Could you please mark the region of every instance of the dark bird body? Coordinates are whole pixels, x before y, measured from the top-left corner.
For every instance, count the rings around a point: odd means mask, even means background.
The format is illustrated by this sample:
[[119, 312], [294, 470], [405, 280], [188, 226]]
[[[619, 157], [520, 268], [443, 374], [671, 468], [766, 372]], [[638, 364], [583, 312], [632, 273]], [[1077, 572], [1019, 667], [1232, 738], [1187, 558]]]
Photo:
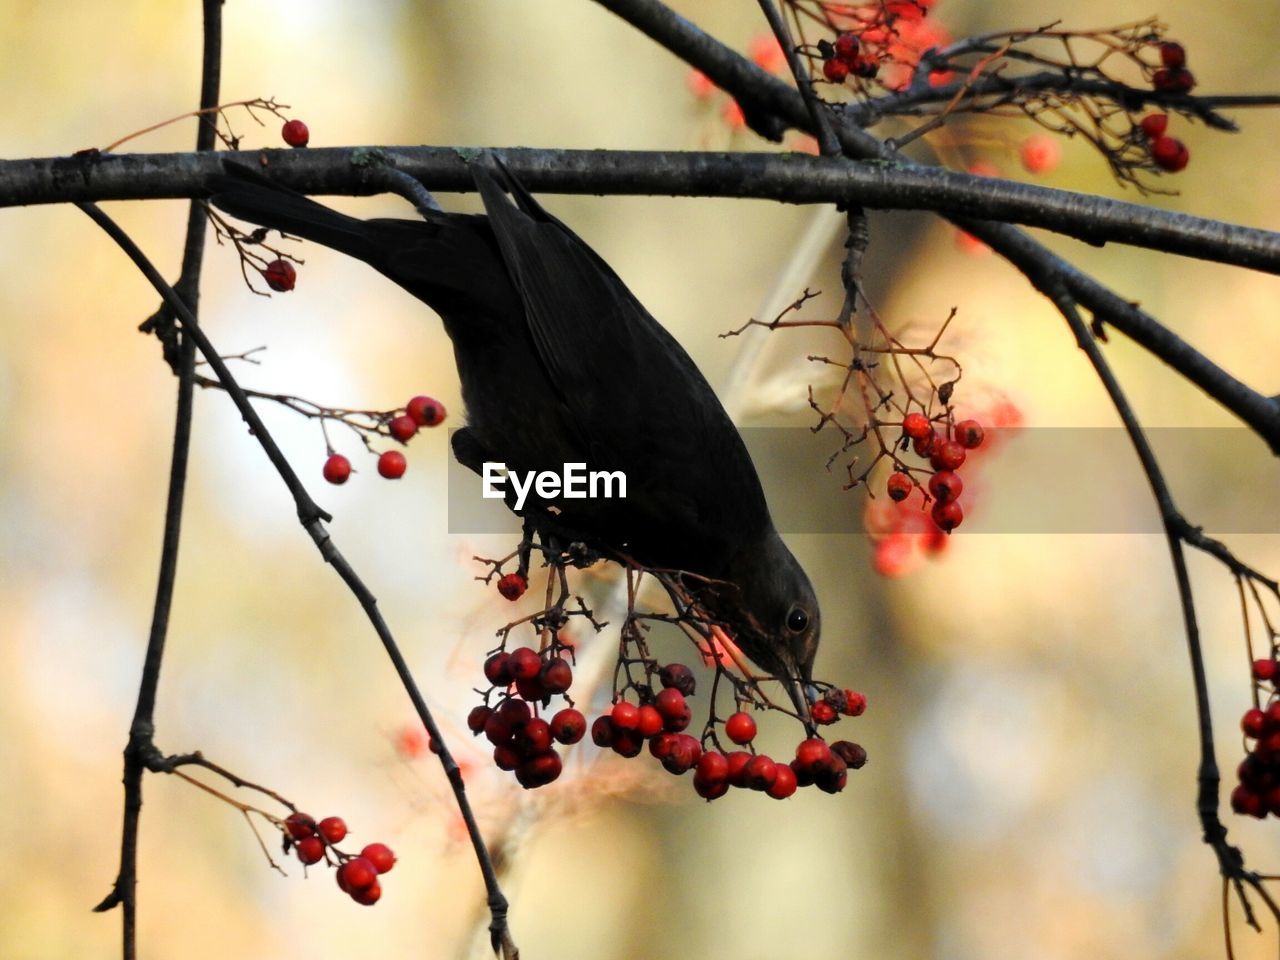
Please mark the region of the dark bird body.
[[[642, 306], [607, 264], [571, 230], [549, 214], [500, 166], [471, 165], [487, 216], [428, 211], [422, 220], [353, 219], [235, 165], [212, 182], [212, 203], [233, 216], [317, 242], [364, 261], [439, 312], [453, 345], [468, 421], [452, 442], [459, 461], [477, 472], [484, 461], [504, 462], [512, 470], [561, 472], [565, 463], [584, 462], [589, 470], [623, 470], [627, 479], [626, 499], [564, 499], [534, 505], [535, 515], [553, 505], [558, 529], [603, 552], [622, 554], [645, 566], [684, 570], [729, 584], [705, 597], [712, 612], [729, 623], [741, 648], [759, 664], [776, 675], [809, 679], [819, 634], [819, 610], [809, 580], [773, 526], [756, 471], [737, 431], [708, 383], [680, 345]], [[510, 202], [495, 177], [503, 177], [516, 202]]]

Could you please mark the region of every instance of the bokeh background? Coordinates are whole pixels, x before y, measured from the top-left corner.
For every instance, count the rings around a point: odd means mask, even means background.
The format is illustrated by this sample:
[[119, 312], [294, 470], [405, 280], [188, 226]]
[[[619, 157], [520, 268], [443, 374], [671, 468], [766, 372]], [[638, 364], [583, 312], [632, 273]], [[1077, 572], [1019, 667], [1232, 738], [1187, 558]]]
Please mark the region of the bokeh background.
[[[875, 574], [866, 536], [807, 534], [790, 538], [821, 594], [826, 629], [819, 674], [867, 693], [871, 709], [840, 732], [866, 744], [872, 760], [837, 798], [805, 791], [783, 804], [740, 792], [709, 806], [648, 764], [578, 759], [562, 781], [531, 800], [456, 737], [487, 830], [508, 839], [513, 928], [525, 955], [948, 958], [1222, 955], [1220, 884], [1194, 818], [1195, 730], [1184, 645], [1165, 546], [1152, 534], [979, 533], [976, 520], [943, 554], [897, 579]], [[163, 750], [194, 750], [282, 792], [316, 815], [343, 814], [359, 842], [381, 838], [401, 854], [375, 909], [353, 905], [323, 871], [274, 873], [236, 810], [173, 778], [148, 777], [140, 856], [143, 955], [201, 957], [463, 956], [473, 945], [483, 894], [437, 765], [403, 749], [410, 709], [360, 611], [297, 526], [283, 488], [221, 394], [199, 394], [180, 578], [156, 722]], [[153, 340], [135, 332], [156, 297], [107, 240], [74, 208], [41, 207], [0, 215], [0, 728], [0, 852], [0, 955], [15, 960], [113, 955], [120, 918], [89, 912], [110, 887], [118, 855], [120, 757], [133, 704], [157, 566], [175, 387]], [[439, 0], [431, 3], [227, 2], [223, 100], [275, 96], [311, 126], [314, 145], [399, 143], [637, 148], [763, 148], [723, 125], [720, 102], [692, 98], [683, 65], [587, 0]], [[324, 443], [317, 426], [264, 406], [269, 424], [334, 520], [336, 541], [372, 586], [446, 724], [457, 731], [474, 700], [481, 656], [510, 610], [473, 579], [472, 554], [504, 552], [513, 538], [448, 534], [445, 431], [414, 439], [404, 480], [383, 482], [351, 438], [334, 435], [362, 472], [341, 489], [320, 482]], [[190, 109], [198, 98], [199, 4], [0, 1], [0, 128], [6, 157], [66, 155]], [[296, 292], [263, 300], [246, 291], [231, 251], [210, 247], [201, 316], [224, 353], [268, 346], [243, 381], [343, 407], [391, 408], [424, 391], [461, 412], [447, 337], [421, 305], [361, 265], [310, 247]], [[1108, 403], [1053, 310], [997, 259], [964, 251], [946, 224], [903, 214], [874, 216], [869, 278], [878, 309], [896, 325], [928, 331], [954, 306], [971, 398], [1008, 398], [1028, 429], [1114, 427]], [[722, 389], [733, 381], [742, 345], [716, 336], [764, 310], [786, 260], [821, 212], [757, 202], [549, 196], [545, 201], [603, 254]], [[1091, 247], [1048, 240], [1265, 393], [1277, 391], [1276, 279], [1146, 252]], [[954, 34], [1052, 22], [1087, 28], [1154, 13], [1169, 21], [1207, 92], [1280, 91], [1280, 9], [1273, 4], [977, 2], [945, 0], [935, 13]], [[1280, 113], [1255, 111], [1236, 136], [1185, 129], [1193, 161], [1159, 205], [1264, 227], [1278, 225]], [[1236, 592], [1220, 567], [1193, 556], [1221, 759], [1228, 778], [1241, 754], [1235, 723], [1250, 698]], [[1170, 466], [1180, 496], [1251, 504], [1261, 531], [1276, 530], [1275, 473], [1240, 469], [1249, 441], [1205, 444]], [[1227, 415], [1118, 337], [1107, 349], [1146, 424], [1169, 427], [1231, 427]], [[776, 334], [734, 401], [749, 425], [808, 425], [794, 403], [806, 353], [830, 340]], [[821, 448], [809, 459], [763, 464], [771, 499], [816, 501], [838, 527], [864, 503], [823, 470]], [[1063, 455], [1068, 487], [1152, 515], [1131, 457]], [[107, 205], [171, 277], [178, 268], [185, 202]], [[757, 6], [744, 0], [683, 0], [677, 8], [743, 51], [761, 30]], [[985, 159], [1018, 177], [1017, 145], [1033, 128], [1015, 123], [944, 144], [953, 163]], [[1016, 439], [983, 465], [982, 496], [1031, 503], [1052, 517], [1053, 497], [1019, 483]], [[1127, 197], [1089, 150], [1071, 143], [1045, 184]], [[1256, 868], [1275, 868], [1280, 828], [1223, 814]], [[1229, 538], [1247, 560], [1280, 571], [1280, 541], [1262, 532]], [[191, 120], [136, 141], [137, 150], [187, 150], [195, 132]], [[1250, 935], [1232, 910], [1239, 956], [1272, 955], [1278, 931]], [[278, 126], [234, 115], [246, 146], [276, 146]], [[834, 250], [795, 286], [837, 289]], [[404, 210], [397, 198], [333, 201], [366, 215]], [[782, 753], [797, 731], [775, 724], [762, 737]]]

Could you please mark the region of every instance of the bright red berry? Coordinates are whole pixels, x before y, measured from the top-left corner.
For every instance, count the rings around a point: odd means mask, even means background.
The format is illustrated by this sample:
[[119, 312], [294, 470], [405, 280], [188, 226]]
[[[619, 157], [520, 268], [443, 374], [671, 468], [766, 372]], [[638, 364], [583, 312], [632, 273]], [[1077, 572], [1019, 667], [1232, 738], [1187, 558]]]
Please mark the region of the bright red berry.
[[1168, 126], [1168, 115], [1161, 113], [1153, 113], [1142, 118], [1139, 125], [1144, 135], [1150, 139], [1155, 139], [1164, 135]]
[[367, 845], [361, 850], [361, 857], [369, 862], [378, 874], [389, 873], [396, 863], [396, 857], [390, 848], [381, 842], [375, 842]]
[[661, 713], [653, 706], [646, 704], [639, 707], [639, 716], [636, 729], [641, 736], [647, 739], [661, 733], [664, 728], [664, 719]]
[[273, 290], [279, 292], [287, 292], [294, 289], [296, 282], [296, 270], [292, 264], [282, 259], [276, 259], [270, 263], [261, 272], [266, 283]]
[[1189, 161], [1189, 151], [1183, 142], [1174, 137], [1162, 136], [1153, 141], [1150, 148], [1152, 159], [1157, 166], [1168, 172], [1178, 172], [1185, 168]]
[[1272, 659], [1259, 659], [1252, 662], [1252, 674], [1255, 679], [1261, 681], [1269, 681], [1275, 678], [1277, 671], [1277, 662]]
[[1254, 739], [1261, 737], [1266, 727], [1267, 716], [1262, 710], [1254, 708], [1246, 711], [1241, 720], [1241, 728], [1245, 735]]
[[399, 479], [405, 473], [407, 466], [407, 461], [403, 453], [397, 450], [389, 450], [382, 453], [379, 458], [377, 468], [380, 475], [387, 479]]
[[324, 843], [319, 837], [309, 836], [297, 842], [295, 849], [299, 860], [306, 865], [313, 865], [324, 858]]
[[797, 747], [796, 752], [795, 763], [799, 768], [809, 774], [830, 761], [831, 751], [827, 744], [821, 739], [814, 737], [802, 741]]
[[727, 779], [730, 785], [744, 789], [746, 785], [746, 778], [745, 771], [747, 766], [753, 758], [752, 754], [746, 751], [736, 751], [727, 755], [728, 767]]
[[501, 596], [510, 601], [517, 601], [527, 589], [527, 579], [521, 574], [516, 572], [503, 575], [497, 582], [497, 588]]
[[757, 732], [757, 724], [749, 714], [739, 711], [728, 718], [725, 723], [725, 732], [729, 739], [738, 745], [745, 745], [753, 740]]
[[850, 72], [850, 66], [845, 60], [834, 58], [826, 60], [823, 64], [823, 75], [830, 82], [839, 84], [844, 82], [847, 78]]
[[798, 786], [797, 777], [789, 765], [778, 763], [775, 767], [775, 777], [773, 782], [767, 789], [767, 794], [774, 799], [785, 799], [794, 794]]
[[389, 432], [393, 438], [403, 443], [407, 442], [418, 432], [418, 424], [413, 418], [407, 415], [402, 415], [393, 418], [388, 425]]
[[777, 766], [773, 760], [765, 755], [756, 755], [746, 765], [743, 772], [743, 776], [749, 789], [764, 791], [771, 788], [776, 778]]
[[931, 454], [931, 464], [935, 470], [946, 470], [953, 471], [958, 469], [965, 461], [967, 454], [964, 446], [956, 440], [944, 440], [937, 444]]
[[430, 397], [424, 396], [414, 396], [406, 406], [406, 414], [410, 417], [420, 426], [435, 427], [445, 419], [446, 413], [444, 406], [438, 401]]
[[904, 416], [902, 427], [904, 434], [915, 441], [928, 436], [932, 433], [932, 427], [927, 417], [917, 411]]
[[838, 714], [835, 707], [825, 700], [819, 700], [811, 706], [810, 710], [813, 721], [819, 725], [828, 725], [834, 723], [838, 718]]
[[285, 820], [285, 829], [289, 836], [296, 841], [301, 840], [314, 835], [316, 824], [312, 817], [304, 813], [294, 811]]
[[936, 503], [931, 511], [931, 516], [936, 526], [941, 530], [948, 532], [958, 527], [963, 522], [963, 511], [959, 504], [954, 501]]
[[840, 701], [836, 705], [838, 710], [843, 714], [854, 717], [862, 715], [865, 711], [867, 702], [864, 694], [851, 690], [843, 690], [840, 696]]
[[652, 757], [661, 761], [672, 753], [677, 742], [677, 733], [663, 732], [649, 740], [649, 751]]
[[723, 782], [727, 780], [729, 768], [728, 758], [723, 754], [715, 751], [704, 752], [697, 762], [695, 773], [695, 780], [700, 780], [710, 783]]
[[382, 889], [380, 883], [375, 880], [372, 884], [364, 888], [353, 890], [350, 895], [354, 901], [362, 905], [372, 905], [379, 901], [382, 894]]
[[980, 446], [983, 442], [985, 435], [984, 429], [978, 421], [973, 419], [967, 419], [955, 424], [954, 435], [956, 440], [966, 449], [974, 449]]
[[333, 453], [326, 460], [322, 471], [324, 479], [331, 484], [340, 485], [346, 482], [352, 471], [351, 464], [348, 458], [341, 454]]
[[837, 36], [834, 44], [835, 56], [850, 66], [855, 62], [859, 52], [860, 44], [859, 38], [853, 32], [843, 32]]
[[339, 866], [336, 875], [339, 886], [347, 892], [351, 892], [367, 888], [377, 881], [379, 871], [370, 859], [362, 855], [346, 861]]
[[306, 147], [309, 141], [309, 129], [303, 121], [297, 119], [293, 119], [286, 122], [282, 128], [281, 135], [284, 142], [291, 147], [297, 148]]
[[1174, 69], [1184, 67], [1186, 62], [1185, 48], [1178, 42], [1164, 42], [1159, 47], [1162, 64], [1166, 67]]
[[557, 742], [568, 745], [579, 742], [584, 736], [586, 729], [586, 721], [584, 715], [578, 710], [574, 708], [564, 708], [557, 712], [553, 717], [550, 723], [551, 734]]
[[342, 818], [335, 816], [330, 816], [321, 820], [318, 825], [318, 831], [327, 843], [332, 844], [340, 843], [346, 837], [348, 830], [347, 826]]
[[907, 474], [900, 472], [893, 472], [887, 480], [887, 491], [890, 499], [896, 502], [901, 502], [907, 499], [913, 489], [914, 483]]
[[929, 491], [939, 502], [957, 500], [963, 488], [963, 484], [958, 474], [948, 470], [936, 472], [929, 480]]
[[613, 705], [610, 716], [615, 729], [626, 730], [634, 730], [638, 728], [640, 713], [639, 709], [635, 704], [622, 700]]

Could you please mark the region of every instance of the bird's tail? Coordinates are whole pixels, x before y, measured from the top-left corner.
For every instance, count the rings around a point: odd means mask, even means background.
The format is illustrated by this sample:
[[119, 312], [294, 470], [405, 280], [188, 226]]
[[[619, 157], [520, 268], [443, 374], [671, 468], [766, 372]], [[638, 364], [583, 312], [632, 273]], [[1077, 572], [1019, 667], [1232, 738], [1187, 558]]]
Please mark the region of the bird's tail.
[[224, 173], [209, 178], [210, 202], [220, 210], [242, 220], [316, 242], [362, 260], [370, 260], [372, 237], [366, 222], [346, 215], [313, 201], [305, 196], [270, 180], [248, 167], [224, 160]]

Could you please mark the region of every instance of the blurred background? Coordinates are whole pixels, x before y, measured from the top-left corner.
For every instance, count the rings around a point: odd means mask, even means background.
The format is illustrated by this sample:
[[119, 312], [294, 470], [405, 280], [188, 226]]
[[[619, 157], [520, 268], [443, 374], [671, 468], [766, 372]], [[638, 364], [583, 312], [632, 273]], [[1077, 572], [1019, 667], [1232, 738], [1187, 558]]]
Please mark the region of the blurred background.
[[[466, 734], [454, 738], [486, 830], [508, 846], [513, 931], [525, 955], [964, 958], [1222, 955], [1221, 885], [1193, 813], [1197, 748], [1186, 654], [1167, 553], [1158, 535], [982, 531], [980, 508], [937, 560], [914, 556], [882, 577], [866, 535], [799, 533], [788, 539], [815, 579], [825, 618], [819, 675], [868, 695], [869, 712], [835, 730], [864, 744], [872, 759], [837, 797], [806, 790], [782, 804], [741, 790], [709, 806], [648, 762], [578, 756], [559, 783], [531, 797], [493, 770]], [[382, 839], [401, 856], [376, 908], [355, 906], [322, 870], [273, 872], [238, 812], [175, 778], [148, 777], [140, 856], [143, 955], [201, 957], [461, 956], [473, 947], [483, 892], [437, 763], [405, 734], [411, 710], [362, 614], [297, 525], [285, 491], [222, 394], [199, 394], [178, 591], [157, 712], [158, 744], [168, 753], [194, 750], [289, 797], [314, 816], [343, 815], [357, 844]], [[0, 215], [0, 610], [0, 809], [7, 811], [0, 882], [0, 955], [13, 960], [113, 955], [120, 917], [89, 912], [111, 885], [118, 862], [121, 752], [132, 712], [158, 561], [175, 386], [154, 340], [135, 332], [157, 298], [115, 248], [74, 208], [40, 207]], [[223, 101], [274, 96], [310, 125], [313, 146], [381, 143], [683, 149], [766, 149], [755, 136], [725, 126], [723, 99], [692, 95], [685, 66], [588, 0], [438, 0], [432, 3], [227, 2]], [[752, 201], [547, 196], [545, 203], [599, 251], [731, 398], [745, 425], [807, 427], [805, 353], [836, 349], [830, 337], [774, 333], [745, 372], [742, 341], [716, 335], [765, 312], [792, 251], [834, 214]], [[333, 520], [334, 538], [373, 589], [448, 730], [462, 730], [485, 651], [512, 608], [476, 581], [472, 554], [505, 554], [515, 536], [449, 534], [446, 431], [416, 437], [403, 480], [384, 482], [351, 436], [333, 435], [360, 472], [341, 489], [320, 481], [325, 445], [317, 425], [264, 405], [262, 414]], [[201, 317], [223, 353], [269, 348], [238, 369], [244, 383], [341, 407], [389, 409], [422, 392], [441, 398], [455, 427], [462, 413], [449, 344], [437, 319], [365, 266], [308, 246], [295, 292], [266, 299], [246, 291], [231, 250], [209, 247]], [[199, 85], [200, 4], [0, 2], [0, 94], [6, 157], [49, 156], [106, 143], [196, 105]], [[1020, 276], [928, 216], [873, 215], [869, 292], [890, 324], [927, 335], [958, 306], [949, 344], [966, 364], [961, 406], [1015, 408], [1025, 428], [1112, 428], [1115, 415], [1060, 319]], [[1276, 278], [1186, 260], [1047, 240], [1262, 392], [1276, 392]], [[1256, 111], [1235, 136], [1182, 127], [1193, 161], [1158, 205], [1266, 228], [1278, 225], [1280, 112]], [[1163, 16], [1206, 92], [1280, 92], [1280, 7], [1165, 0], [1123, 14]], [[1185, 503], [1241, 502], [1259, 519], [1254, 533], [1225, 532], [1247, 562], [1280, 572], [1274, 471], [1252, 438], [1202, 443], [1167, 465]], [[1228, 782], [1242, 753], [1236, 722], [1250, 701], [1237, 593], [1221, 567], [1192, 555], [1222, 765]], [[1228, 429], [1230, 417], [1117, 336], [1107, 350], [1147, 425]], [[934, 14], [953, 35], [1065, 21], [1075, 29], [1114, 25], [1116, 4], [943, 0]], [[770, 500], [815, 503], [839, 530], [864, 511], [864, 492], [844, 492], [820, 439], [810, 456], [761, 462]], [[1092, 457], [1087, 444], [1058, 463], [1063, 485], [1131, 516], [1155, 516], [1131, 457], [1116, 443]], [[177, 274], [186, 203], [106, 205], [171, 278]], [[762, 29], [757, 5], [746, 0], [683, 0], [679, 10], [744, 52]], [[1055, 511], [1055, 500], [1021, 478], [1017, 437], [981, 465], [981, 497]], [[957, 166], [983, 160], [1018, 178], [1025, 121], [944, 146]], [[1094, 152], [1070, 142], [1044, 184], [1126, 197]], [[781, 290], [823, 289], [812, 316], [838, 308], [837, 241]], [[1276, 868], [1280, 827], [1231, 816], [1223, 814], [1256, 869]], [[232, 114], [246, 147], [279, 147], [278, 122]], [[190, 149], [193, 120], [131, 143], [140, 152]], [[1249, 934], [1232, 908], [1239, 957], [1272, 955], [1278, 931]], [[364, 215], [405, 212], [396, 197], [333, 202]], [[762, 744], [783, 754], [799, 731], [766, 720]], [[449, 207], [476, 209], [474, 197], [443, 197]]]

